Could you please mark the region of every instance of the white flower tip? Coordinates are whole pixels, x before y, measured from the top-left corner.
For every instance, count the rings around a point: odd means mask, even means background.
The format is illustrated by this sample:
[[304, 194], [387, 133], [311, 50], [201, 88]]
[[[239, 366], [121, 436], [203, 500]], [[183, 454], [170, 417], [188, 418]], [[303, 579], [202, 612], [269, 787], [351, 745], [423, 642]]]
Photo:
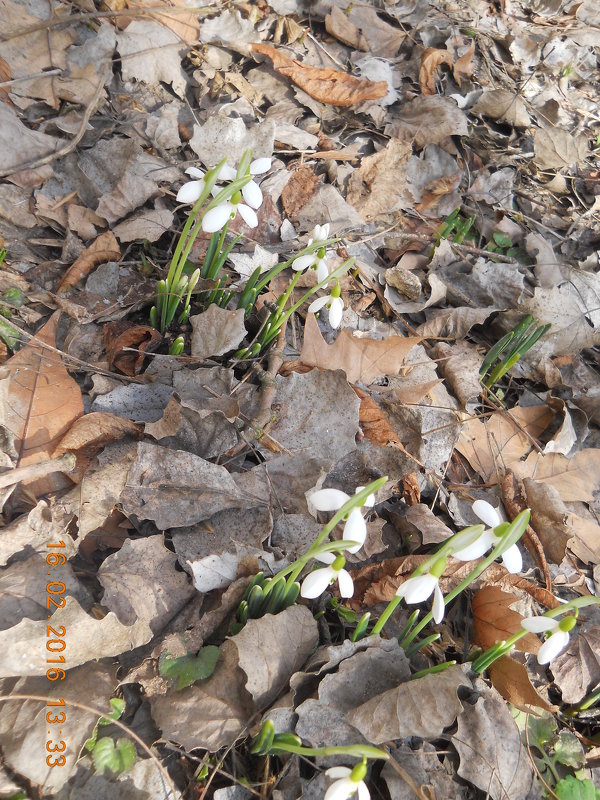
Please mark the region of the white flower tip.
[[340, 509], [349, 499], [349, 496], [344, 492], [340, 490], [332, 488], [327, 488], [316, 491], [309, 496], [309, 503], [316, 511], [332, 511]]
[[271, 168], [272, 159], [267, 157], [263, 157], [253, 161], [250, 165], [250, 173], [253, 175], [257, 175], [265, 173]]
[[480, 519], [487, 525], [492, 528], [493, 528], [501, 524], [502, 520], [496, 509], [489, 503], [483, 500], [477, 500], [472, 504], [472, 509], [476, 516]]
[[339, 297], [332, 299], [330, 308], [329, 313], [329, 322], [332, 328], [337, 329], [340, 325], [342, 321], [344, 308], [342, 299]]

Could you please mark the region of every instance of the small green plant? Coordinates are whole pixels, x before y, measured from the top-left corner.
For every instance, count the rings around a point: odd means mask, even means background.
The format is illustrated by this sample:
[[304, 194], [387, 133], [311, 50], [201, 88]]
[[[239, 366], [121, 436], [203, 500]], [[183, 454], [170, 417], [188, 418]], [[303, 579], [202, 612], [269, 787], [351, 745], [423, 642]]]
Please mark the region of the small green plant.
[[116, 774], [122, 773], [131, 769], [137, 758], [135, 747], [129, 739], [119, 738], [116, 742], [110, 737], [98, 738], [99, 728], [110, 725], [112, 721], [120, 719], [125, 709], [125, 701], [119, 698], [111, 698], [110, 702], [112, 710], [107, 717], [100, 718], [95, 726], [91, 737], [84, 743], [84, 747], [90, 754], [97, 772], [102, 773], [107, 769]]
[[498, 341], [490, 350], [483, 361], [479, 371], [480, 379], [484, 386], [489, 389], [511, 369], [524, 354], [532, 348], [535, 344], [551, 327], [550, 323], [538, 326], [531, 315], [527, 315], [517, 326]]
[[493, 231], [492, 238], [486, 245], [486, 250], [501, 256], [507, 256], [516, 259], [522, 263], [529, 263], [529, 258], [525, 250], [518, 246], [514, 246], [509, 235], [501, 231]]
[[456, 244], [460, 244], [473, 237], [472, 228], [476, 219], [475, 215], [467, 217], [461, 214], [461, 208], [456, 208], [443, 222], [436, 232], [435, 237], [435, 241], [431, 252], [431, 256], [443, 239], [448, 239]]
[[213, 645], [208, 645], [201, 648], [197, 655], [186, 655], [181, 657], [173, 658], [164, 655], [159, 658], [159, 671], [162, 676], [174, 681], [176, 690], [180, 690], [197, 682], [208, 678], [215, 670], [219, 655], [219, 648]]
[[545, 790], [545, 798], [557, 797], [561, 800], [598, 800], [600, 796], [592, 781], [583, 776], [580, 771], [585, 763], [585, 754], [583, 746], [575, 734], [566, 728], [559, 731], [555, 718], [549, 714], [538, 716], [517, 712], [516, 719], [525, 744], [529, 749], [537, 771]]

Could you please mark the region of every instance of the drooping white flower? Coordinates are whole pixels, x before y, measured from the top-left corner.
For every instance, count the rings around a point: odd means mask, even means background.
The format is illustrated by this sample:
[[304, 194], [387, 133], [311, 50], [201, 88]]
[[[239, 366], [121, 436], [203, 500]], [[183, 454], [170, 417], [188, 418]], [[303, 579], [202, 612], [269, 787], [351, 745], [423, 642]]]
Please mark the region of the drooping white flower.
[[524, 619], [521, 624], [524, 629], [533, 633], [550, 632], [549, 636], [539, 650], [537, 656], [538, 663], [541, 665], [547, 664], [559, 655], [567, 646], [569, 642], [569, 632], [575, 624], [575, 617], [567, 616], [560, 620], [543, 616]]
[[[491, 527], [486, 530], [471, 544], [452, 553], [453, 557], [462, 561], [467, 561], [479, 558], [501, 541], [501, 537], [495, 535], [494, 529], [502, 523], [502, 519], [494, 507], [485, 500], [476, 500], [472, 506], [473, 511], [480, 520]], [[522, 568], [522, 555], [517, 545], [514, 544], [506, 550], [502, 556], [503, 564], [509, 573], [519, 573]]]
[[329, 307], [329, 322], [332, 328], [336, 329], [340, 326], [342, 319], [344, 307], [343, 301], [341, 297], [341, 290], [338, 282], [332, 289], [330, 294], [319, 298], [313, 301], [308, 308], [308, 312], [315, 313], [325, 306]]
[[[294, 271], [302, 271], [309, 268], [314, 268], [317, 272], [317, 279], [319, 283], [325, 280], [330, 272], [326, 260], [326, 254], [325, 247], [322, 246], [312, 253], [301, 256], [297, 258], [293, 261], [291, 266]], [[311, 238], [309, 238], [307, 246], [326, 241], [329, 235], [329, 222], [321, 226], [315, 225]]]
[[[250, 180], [240, 191], [235, 193], [230, 199], [209, 210], [204, 216], [202, 223], [202, 227], [205, 232], [213, 233], [219, 230], [231, 219], [235, 218], [238, 211], [248, 226], [254, 229], [258, 224], [258, 219], [255, 212], [261, 206], [263, 199], [262, 191], [254, 180]], [[196, 168], [192, 167], [185, 171], [197, 179], [186, 183], [180, 189], [176, 198], [178, 202], [193, 204], [198, 200], [204, 189], [204, 183], [205, 173]], [[271, 165], [271, 158], [261, 158], [250, 163], [249, 174], [258, 175], [267, 172]], [[233, 181], [237, 176], [237, 170], [225, 163], [220, 169], [217, 176], [217, 181]], [[216, 197], [223, 187], [215, 186], [211, 191], [212, 195]]]
[[314, 557], [323, 563], [330, 565], [310, 572], [302, 582], [300, 594], [307, 599], [313, 599], [319, 596], [332, 584], [337, 579], [341, 596], [345, 598], [352, 597], [354, 590], [352, 577], [344, 568], [345, 560], [343, 556], [328, 552], [323, 552]]
[[[363, 546], [367, 533], [366, 523], [358, 506], [349, 513], [343, 532], [343, 540], [359, 542], [357, 545], [347, 548], [348, 553], [355, 553]], [[351, 497], [341, 490], [333, 489], [323, 489], [315, 492], [310, 496], [309, 501], [316, 511], [338, 511]], [[362, 506], [370, 507], [374, 506], [374, 495], [369, 495]], [[363, 487], [357, 487], [356, 492], [361, 491]]]
[[332, 767], [326, 770], [326, 775], [337, 780], [330, 786], [324, 796], [324, 800], [346, 800], [357, 793], [358, 800], [370, 800], [370, 793], [366, 785], [362, 779], [358, 779], [354, 774], [357, 769], [356, 767], [352, 771], [349, 767]]
[[445, 568], [446, 562], [446, 558], [440, 558], [433, 566], [429, 572], [410, 578], [398, 587], [396, 592], [396, 596], [404, 598], [407, 604], [418, 604], [426, 600], [433, 592], [433, 602], [432, 611], [434, 621], [439, 624], [443, 618], [445, 609], [444, 598], [439, 585], [439, 579]]

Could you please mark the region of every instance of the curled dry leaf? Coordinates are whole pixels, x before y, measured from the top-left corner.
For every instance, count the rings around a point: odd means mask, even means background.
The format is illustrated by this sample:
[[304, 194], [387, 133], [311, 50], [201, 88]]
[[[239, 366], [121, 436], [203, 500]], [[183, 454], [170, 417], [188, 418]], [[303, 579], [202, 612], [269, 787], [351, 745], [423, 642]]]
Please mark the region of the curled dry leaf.
[[421, 54], [421, 65], [419, 75], [419, 84], [423, 95], [435, 95], [435, 75], [437, 67], [444, 63], [452, 68], [453, 61], [452, 55], [449, 51], [436, 48], [428, 48]]
[[56, 458], [65, 453], [70, 452], [76, 453], [78, 457], [75, 475], [70, 476], [78, 483], [90, 460], [100, 449], [129, 435], [139, 439], [143, 434], [143, 427], [127, 419], [108, 412], [93, 412], [77, 419], [66, 434], [60, 441], [52, 455]]
[[81, 254], [67, 271], [59, 284], [57, 291], [64, 292], [81, 281], [98, 265], [110, 261], [117, 261], [121, 256], [120, 247], [114, 235], [110, 230], [102, 234], [87, 248]]
[[320, 102], [336, 106], [347, 107], [360, 104], [367, 101], [380, 99], [388, 94], [388, 86], [386, 81], [374, 82], [364, 79], [358, 79], [344, 72], [328, 68], [319, 68], [310, 66], [289, 57], [268, 44], [262, 43], [256, 43], [251, 46], [253, 51], [264, 55], [270, 59], [275, 70], [288, 78], [312, 97]]
[[[69, 375], [62, 362], [60, 355], [43, 345], [54, 345], [60, 312], [56, 312], [34, 338], [21, 350], [8, 360], [2, 369], [5, 377], [0, 380], [4, 401], [0, 408], [0, 422], [14, 438], [14, 446], [18, 456], [16, 466], [24, 466], [48, 459], [57, 445], [76, 419], [83, 414], [83, 404], [80, 390], [77, 384]], [[58, 472], [26, 483], [28, 490], [35, 494], [40, 494], [61, 489], [72, 484]]]
[[[146, 353], [155, 352], [162, 340], [162, 336], [155, 328], [145, 325], [137, 325], [126, 322], [107, 322], [103, 328], [104, 341], [109, 365], [125, 375], [132, 376], [139, 374], [142, 370]], [[127, 348], [134, 348], [138, 352], [130, 352]]]

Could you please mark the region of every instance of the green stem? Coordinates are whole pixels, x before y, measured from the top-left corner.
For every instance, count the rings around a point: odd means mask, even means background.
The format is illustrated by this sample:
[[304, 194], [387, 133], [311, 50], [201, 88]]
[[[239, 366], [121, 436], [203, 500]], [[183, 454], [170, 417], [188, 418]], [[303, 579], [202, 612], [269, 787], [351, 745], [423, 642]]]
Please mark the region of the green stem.
[[321, 757], [343, 755], [347, 755], [353, 757], [389, 760], [389, 754], [384, 751], [369, 745], [332, 746], [320, 748], [311, 748], [300, 745], [283, 744], [279, 748], [276, 739], [272, 748], [287, 752], [302, 755], [314, 757]]

